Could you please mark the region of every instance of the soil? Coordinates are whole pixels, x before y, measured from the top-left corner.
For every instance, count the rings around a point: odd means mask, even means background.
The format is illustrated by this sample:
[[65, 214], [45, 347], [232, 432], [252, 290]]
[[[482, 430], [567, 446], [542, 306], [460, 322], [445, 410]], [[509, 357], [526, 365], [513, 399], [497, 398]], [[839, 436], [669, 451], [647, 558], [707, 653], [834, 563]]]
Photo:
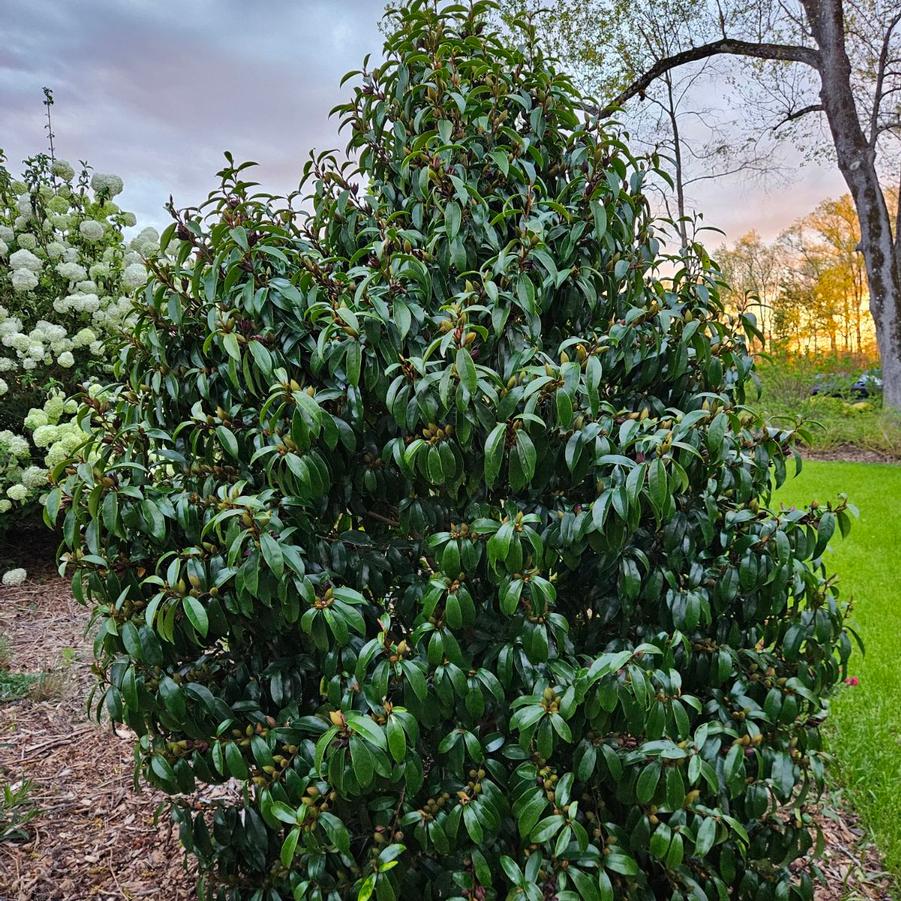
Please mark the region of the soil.
[[[0, 634], [9, 641], [11, 671], [47, 674], [29, 698], [0, 704], [0, 787], [31, 781], [31, 798], [39, 813], [27, 826], [29, 837], [23, 842], [0, 841], [0, 901], [128, 901], [165, 898], [169, 901], [189, 901], [196, 898], [192, 870], [162, 809], [165, 796], [133, 782], [133, 735], [123, 728], [114, 731], [109, 724], [91, 720], [85, 703], [93, 682], [87, 611], [72, 599], [67, 583], [50, 571], [31, 572], [29, 581], [17, 588], [0, 588]], [[814, 865], [820, 872], [816, 901], [889, 901], [893, 897], [889, 877], [883, 872], [879, 856], [853, 814], [824, 806], [817, 818], [826, 843], [823, 855]]]

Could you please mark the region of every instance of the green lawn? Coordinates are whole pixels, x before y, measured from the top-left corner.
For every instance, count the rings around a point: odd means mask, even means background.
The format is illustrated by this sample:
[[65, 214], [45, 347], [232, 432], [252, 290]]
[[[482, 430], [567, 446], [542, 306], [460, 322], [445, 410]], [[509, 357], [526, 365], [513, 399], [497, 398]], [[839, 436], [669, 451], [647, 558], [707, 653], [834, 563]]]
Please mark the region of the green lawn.
[[850, 672], [859, 678], [859, 685], [844, 687], [833, 703], [831, 747], [838, 761], [838, 776], [885, 856], [886, 868], [901, 877], [901, 643], [901, 468], [893, 465], [806, 461], [801, 474], [783, 487], [777, 498], [787, 503], [800, 503], [815, 499], [823, 502], [844, 491], [861, 512], [846, 540], [836, 534], [828, 554], [846, 595], [853, 599], [852, 623], [866, 644], [866, 654], [853, 657]]

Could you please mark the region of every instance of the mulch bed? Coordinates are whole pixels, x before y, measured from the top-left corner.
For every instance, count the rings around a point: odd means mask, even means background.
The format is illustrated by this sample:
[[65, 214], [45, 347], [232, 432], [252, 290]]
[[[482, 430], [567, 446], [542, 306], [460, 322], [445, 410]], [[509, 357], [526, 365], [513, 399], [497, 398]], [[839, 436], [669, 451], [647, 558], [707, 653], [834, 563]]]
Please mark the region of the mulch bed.
[[[38, 685], [36, 696], [0, 705], [0, 784], [30, 780], [39, 816], [28, 825], [31, 838], [26, 843], [0, 843], [0, 901], [129, 901], [146, 898], [186, 901], [195, 898], [193, 879], [176, 836], [164, 814], [157, 823], [156, 812], [166, 797], [143, 786], [136, 791], [133, 785], [133, 736], [123, 729], [117, 732], [88, 718], [85, 701], [92, 685], [90, 640], [83, 635], [89, 615], [72, 598], [66, 583], [51, 572], [32, 573], [32, 579], [20, 588], [0, 588], [0, 632], [11, 644], [11, 670], [53, 675]], [[824, 877], [816, 895], [817, 901], [892, 901], [891, 880], [882, 872], [879, 856], [852, 815], [825, 807], [818, 817], [827, 848], [817, 865]]]
[[858, 447], [854, 445], [840, 445], [829, 449], [818, 449], [804, 448], [801, 452], [804, 459], [846, 462], [877, 463], [892, 463], [897, 464], [901, 463], [901, 459], [888, 453]]
[[195, 897], [193, 876], [185, 869], [183, 851], [164, 814], [157, 825], [154, 812], [165, 797], [145, 787], [133, 790], [133, 736], [123, 730], [121, 735], [87, 717], [86, 700], [92, 683], [90, 642], [83, 637], [88, 613], [72, 599], [66, 582], [49, 575], [14, 589], [0, 588], [0, 632], [11, 642], [11, 670], [50, 673], [33, 697], [0, 705], [0, 783], [16, 784], [27, 778], [33, 784], [30, 797], [41, 813], [27, 827], [33, 838], [24, 844], [0, 843], [0, 901], [67, 901], [158, 898], [186, 901]]

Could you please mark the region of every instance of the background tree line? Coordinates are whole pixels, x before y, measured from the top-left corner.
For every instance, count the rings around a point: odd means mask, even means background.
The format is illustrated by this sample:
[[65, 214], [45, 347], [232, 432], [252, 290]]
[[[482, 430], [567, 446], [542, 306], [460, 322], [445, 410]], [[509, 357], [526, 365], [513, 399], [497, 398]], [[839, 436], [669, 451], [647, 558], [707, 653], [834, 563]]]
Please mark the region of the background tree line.
[[[733, 308], [752, 311], [757, 319], [767, 348], [806, 353], [852, 353], [874, 360], [878, 355], [875, 330], [870, 309], [865, 263], [859, 251], [860, 228], [851, 197], [847, 195], [825, 200], [771, 241], [766, 241], [754, 230], [747, 232], [730, 245], [723, 245], [716, 254], [728, 287], [726, 297]], [[898, 191], [888, 190], [887, 195], [893, 214], [897, 207]]]

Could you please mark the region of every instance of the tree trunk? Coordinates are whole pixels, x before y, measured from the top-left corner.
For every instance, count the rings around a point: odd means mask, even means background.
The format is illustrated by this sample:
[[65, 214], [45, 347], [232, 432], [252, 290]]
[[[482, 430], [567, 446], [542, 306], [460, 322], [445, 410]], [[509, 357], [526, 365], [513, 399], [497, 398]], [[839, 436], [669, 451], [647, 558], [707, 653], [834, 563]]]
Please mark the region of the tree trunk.
[[684, 254], [688, 244], [688, 238], [685, 220], [686, 213], [683, 174], [681, 138], [672, 87], [672, 80], [669, 72], [664, 77], [667, 89], [667, 105], [666, 109], [670, 122], [673, 137], [675, 188], [676, 186], [678, 227], [681, 243], [680, 251]]
[[874, 320], [878, 347], [882, 363], [885, 406], [901, 408], [901, 269], [898, 258], [898, 247], [893, 241], [890, 215], [875, 167], [875, 151], [863, 133], [851, 89], [851, 68], [845, 45], [842, 3], [838, 0], [802, 0], [820, 50], [821, 99], [836, 149], [838, 165], [851, 194], [860, 223], [861, 240], [860, 245], [866, 268], [870, 309]]

